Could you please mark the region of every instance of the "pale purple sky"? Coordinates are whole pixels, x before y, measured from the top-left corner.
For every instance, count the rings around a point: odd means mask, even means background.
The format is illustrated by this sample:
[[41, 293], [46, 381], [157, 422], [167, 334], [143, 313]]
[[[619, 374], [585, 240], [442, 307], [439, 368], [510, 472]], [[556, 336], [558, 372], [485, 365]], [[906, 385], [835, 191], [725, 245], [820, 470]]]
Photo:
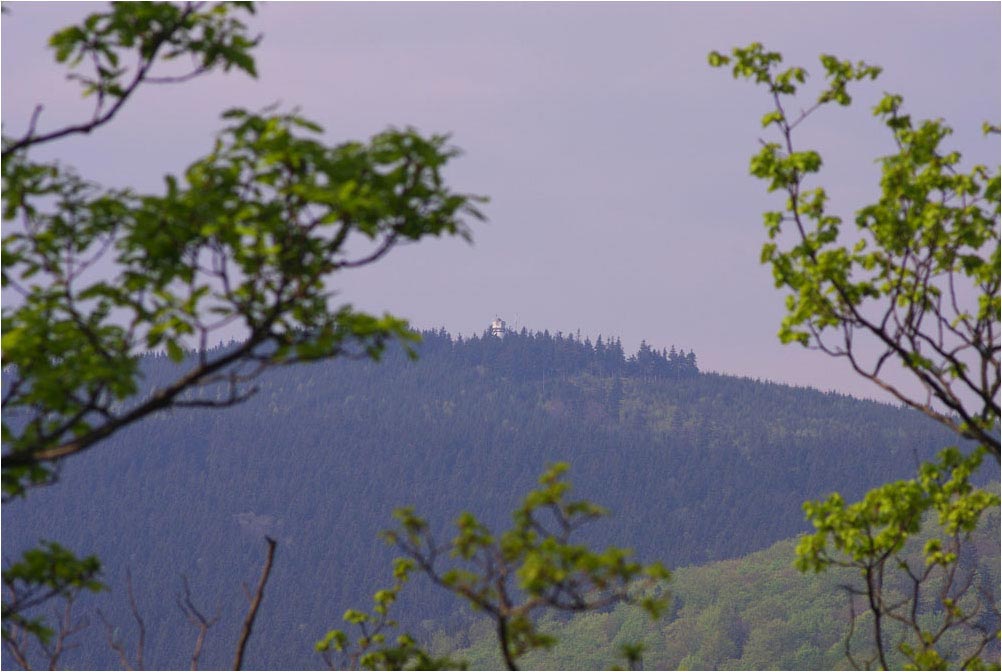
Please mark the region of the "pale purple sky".
[[[475, 227], [475, 243], [432, 240], [397, 251], [377, 266], [337, 278], [343, 297], [366, 309], [401, 314], [419, 327], [445, 327], [454, 333], [480, 333], [496, 314], [531, 329], [620, 336], [630, 351], [643, 339], [658, 347], [695, 348], [701, 368], [877, 397], [877, 391], [838, 363], [795, 346], [780, 346], [776, 337], [784, 299], [757, 258], [764, 235], [760, 212], [782, 204], [747, 173], [748, 161], [762, 135], [758, 120], [769, 104], [762, 91], [706, 64], [706, 52], [759, 41], [820, 76], [817, 54], [827, 52], [884, 66], [882, 78], [858, 88], [854, 108], [823, 111], [804, 126], [803, 141], [819, 149], [827, 162], [823, 175], [837, 213], [848, 216], [876, 193], [876, 157], [891, 150], [889, 138], [868, 111], [885, 90], [900, 93], [914, 117], [944, 117], [956, 130], [950, 142], [971, 161], [999, 165], [999, 141], [982, 139], [981, 122], [1000, 118], [1000, 3], [978, 3], [736, 3], [491, 3], [276, 3], [261, 5], [252, 27], [265, 35], [257, 54], [260, 79], [219, 75], [180, 86], [143, 90], [111, 125], [90, 136], [64, 141], [49, 152], [107, 185], [159, 190], [165, 172], [178, 172], [209, 149], [222, 110], [236, 105], [256, 109], [278, 100], [324, 125], [330, 142], [366, 137], [391, 125], [413, 125], [426, 132], [450, 132], [465, 154], [447, 172], [454, 188], [490, 196], [489, 223]], [[84, 117], [89, 109], [43, 47], [49, 34], [94, 8], [58, 3], [11, 3], [2, 21], [2, 111], [5, 134], [23, 131], [35, 103], [45, 103], [41, 130]]]

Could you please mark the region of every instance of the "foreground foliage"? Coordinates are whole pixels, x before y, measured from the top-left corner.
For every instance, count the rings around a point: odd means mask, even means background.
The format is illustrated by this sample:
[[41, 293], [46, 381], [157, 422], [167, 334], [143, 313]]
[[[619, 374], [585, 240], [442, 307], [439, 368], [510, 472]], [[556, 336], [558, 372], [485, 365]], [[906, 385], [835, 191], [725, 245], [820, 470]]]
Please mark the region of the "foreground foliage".
[[[819, 573], [833, 567], [854, 568], [856, 576], [845, 585], [850, 594], [850, 630], [846, 638], [845, 654], [856, 669], [869, 669], [878, 663], [882, 669], [890, 669], [890, 652], [897, 648], [909, 669], [942, 669], [949, 664], [942, 651], [943, 644], [956, 637], [955, 630], [961, 630], [969, 649], [951, 648], [956, 665], [963, 669], [982, 669], [984, 650], [999, 637], [998, 591], [985, 584], [977, 585], [976, 568], [964, 559], [971, 537], [988, 510], [999, 508], [999, 494], [973, 487], [970, 479], [984, 455], [980, 450], [965, 458], [955, 449], [946, 449], [938, 461], [922, 464], [918, 478], [886, 484], [868, 492], [861, 501], [849, 505], [836, 493], [823, 502], [806, 502], [807, 517], [814, 522], [817, 532], [802, 539], [797, 548], [797, 567]], [[921, 552], [916, 554], [913, 541], [925, 521], [936, 531], [924, 542]], [[854, 637], [857, 626], [873, 630], [870, 637]], [[906, 634], [894, 636], [888, 632], [903, 627]], [[928, 521], [927, 512], [935, 514], [935, 521]], [[857, 624], [857, 614], [868, 619]]]
[[[404, 320], [388, 315], [377, 317], [334, 302], [329, 282], [340, 272], [375, 263], [400, 243], [441, 235], [469, 236], [467, 221], [483, 218], [475, 206], [482, 198], [455, 192], [445, 185], [441, 170], [457, 153], [446, 137], [390, 128], [367, 141], [327, 145], [320, 126], [295, 113], [228, 111], [213, 147], [179, 176], [167, 175], [161, 195], [99, 186], [58, 162], [32, 159], [32, 150], [68, 137], [95, 132], [109, 122], [140, 87], [180, 83], [216, 70], [256, 73], [252, 50], [259, 39], [250, 36], [240, 17], [254, 11], [251, 3], [118, 3], [52, 35], [49, 46], [95, 106], [89, 119], [60, 128], [41, 130], [42, 106], [37, 107], [23, 136], [2, 139], [3, 215], [2, 286], [18, 298], [3, 303], [2, 356], [4, 369], [2, 490], [4, 501], [25, 496], [28, 488], [54, 482], [65, 459], [88, 451], [126, 427], [168, 408], [227, 408], [255, 394], [254, 380], [268, 368], [332, 357], [378, 358], [389, 341], [412, 343], [417, 339]], [[8, 642], [26, 627], [44, 640], [47, 631], [38, 618], [28, 621], [20, 615], [51, 582], [50, 576], [78, 572], [69, 587], [94, 585], [94, 568], [62, 548], [42, 545], [4, 573], [3, 636]], [[138, 355], [159, 349], [184, 367], [144, 393]], [[222, 330], [238, 328], [246, 337], [236, 348], [212, 349]], [[68, 588], [42, 593], [49, 597], [66, 596]], [[185, 349], [196, 349], [198, 357], [185, 359]]]
[[[803, 67], [780, 69], [782, 56], [755, 43], [725, 55], [713, 51], [708, 58], [712, 67], [730, 66], [734, 77], [751, 80], [767, 89], [773, 108], [762, 117], [762, 127], [776, 130], [780, 141], [766, 142], [751, 161], [750, 173], [786, 195], [785, 210], [764, 213], [768, 239], [760, 258], [772, 266], [776, 285], [790, 290], [779, 337], [846, 360], [855, 372], [978, 446], [967, 454], [953, 447], [941, 451], [938, 461], [921, 464], [917, 479], [886, 484], [870, 492], [859, 502], [848, 505], [838, 493], [823, 501], [803, 505], [817, 532], [797, 548], [800, 569], [822, 571], [832, 566], [854, 567], [863, 580], [845, 585], [850, 597], [849, 629], [844, 650], [854, 667], [889, 669], [891, 650], [898, 649], [911, 669], [980, 668], [982, 651], [998, 638], [998, 593], [978, 595], [970, 591], [974, 580], [959, 563], [961, 547], [988, 510], [999, 507], [999, 496], [973, 487], [969, 479], [985, 453], [1000, 461], [999, 417], [1002, 257], [1000, 245], [1000, 174], [980, 164], [964, 172], [960, 153], [940, 146], [952, 131], [941, 119], [916, 122], [904, 112], [902, 96], [886, 93], [873, 109], [891, 134], [897, 151], [881, 159], [880, 198], [857, 212], [855, 232], [845, 232], [842, 219], [829, 213], [825, 188], [808, 186], [823, 165], [820, 153], [795, 147], [794, 130], [814, 112], [829, 104], [850, 105], [849, 85], [879, 76], [880, 68], [821, 55], [826, 80], [813, 105], [793, 116], [786, 111], [809, 75]], [[900, 554], [933, 512], [945, 534], [926, 543], [919, 560], [909, 561]], [[969, 648], [943, 657], [943, 641], [956, 628], [977, 633]], [[887, 593], [885, 583], [895, 571], [907, 578], [909, 588], [904, 597]], [[896, 362], [910, 375], [911, 385], [893, 382], [885, 367]], [[890, 620], [902, 625], [908, 633], [892, 647], [886, 631]], [[861, 650], [854, 650], [854, 632], [863, 626], [871, 633]], [[999, 134], [999, 128], [985, 123], [985, 134]], [[865, 610], [857, 610], [856, 597], [862, 597]]]
[[[850, 106], [849, 85], [879, 76], [880, 68], [821, 55], [826, 81], [814, 103], [796, 115], [786, 111], [809, 75], [801, 66], [781, 70], [782, 56], [757, 44], [733, 49], [729, 57], [714, 51], [709, 58], [712, 67], [730, 66], [734, 77], [751, 80], [767, 89], [773, 108], [762, 117], [762, 127], [776, 130], [779, 140], [765, 143], [751, 161], [750, 173], [786, 196], [785, 209], [763, 214], [769, 240], [763, 245], [761, 259], [772, 266], [777, 287], [787, 288], [787, 312], [778, 336], [785, 343], [795, 342], [846, 360], [855, 372], [964, 437], [980, 442], [988, 453], [999, 459], [1000, 329], [1002, 262], [1000, 247], [1000, 175], [982, 164], [963, 171], [960, 153], [940, 146], [953, 130], [941, 120], [914, 121], [904, 112], [902, 96], [886, 93], [873, 110], [887, 128], [898, 151], [881, 159], [880, 199], [856, 212], [855, 231], [846, 231], [841, 218], [830, 213], [825, 188], [810, 184], [824, 163], [818, 151], [796, 147], [794, 129], [826, 105]], [[895, 363], [908, 372], [919, 390], [892, 381], [885, 368]], [[998, 134], [998, 128], [985, 124], [986, 133]]]
[[[586, 524], [608, 514], [604, 509], [586, 500], [567, 501], [570, 484], [561, 478], [568, 467], [566, 463], [551, 465], [539, 480], [541, 487], [529, 493], [513, 515], [514, 527], [497, 537], [472, 514], [464, 512], [456, 522], [457, 535], [449, 542], [438, 544], [427, 521], [416, 516], [412, 507], [395, 511], [400, 527], [383, 533], [386, 540], [406, 555], [395, 562], [396, 584], [392, 590], [376, 592], [373, 616], [349, 609], [343, 620], [358, 625], [362, 633], [353, 650], [344, 631], [331, 630], [316, 646], [325, 655], [333, 649], [346, 654], [349, 661], [370, 669], [404, 669], [412, 664], [423, 670], [429, 664], [455, 666], [454, 660], [435, 660], [414, 647], [411, 636], [402, 636], [395, 647], [383, 647], [388, 608], [411, 571], [427, 574], [434, 584], [467, 601], [476, 612], [483, 612], [493, 621], [500, 654], [507, 669], [518, 670], [517, 661], [534, 650], [554, 647], [557, 639], [538, 628], [538, 614], [552, 612], [575, 613], [599, 611], [618, 604], [637, 604], [656, 621], [670, 602], [665, 586], [671, 575], [660, 563], [643, 565], [630, 559], [632, 551], [612, 546], [599, 554], [578, 543], [571, 543], [571, 536]], [[635, 647], [626, 649], [629, 660], [638, 661], [640, 650]]]
[[[530, 653], [523, 661], [525, 669], [602, 669], [610, 664], [622, 642], [643, 642], [645, 669], [780, 670], [846, 669], [851, 665], [845, 655], [845, 634], [842, 627], [849, 612], [845, 599], [839, 593], [839, 584], [855, 579], [854, 569], [835, 567], [824, 573], [801, 573], [789, 562], [799, 540], [791, 539], [740, 558], [674, 569], [671, 587], [672, 603], [661, 622], [651, 623], [638, 608], [622, 606], [603, 612], [564, 618], [548, 615], [539, 625], [558, 640], [552, 649]], [[495, 645], [490, 621], [482, 619], [460, 631], [436, 631], [425, 637], [435, 655], [449, 654], [467, 661], [471, 669], [497, 669], [502, 663]], [[993, 511], [964, 547], [962, 563], [975, 571], [974, 590], [998, 591], [998, 515]], [[950, 657], [977, 644], [978, 633], [954, 631], [941, 642], [943, 654]], [[888, 575], [887, 597], [905, 597], [910, 589], [902, 574]], [[920, 532], [909, 544], [908, 559], [921, 561], [922, 545], [932, 537]], [[888, 660], [891, 669], [904, 669], [909, 660], [892, 646]], [[891, 623], [888, 633], [890, 642], [909, 635], [902, 624]], [[866, 633], [856, 630], [852, 644], [854, 648], [861, 646]], [[989, 649], [985, 658], [997, 667], [998, 651]], [[993, 618], [985, 617], [982, 622], [990, 626]]]
[[[4, 497], [23, 495], [27, 486], [51, 480], [57, 462], [85, 451], [123, 427], [168, 407], [228, 407], [255, 393], [251, 381], [268, 367], [337, 356], [378, 357], [388, 339], [415, 340], [404, 321], [390, 316], [374, 317], [333, 303], [328, 281], [339, 272], [376, 262], [400, 242], [441, 235], [469, 235], [465, 218], [479, 218], [475, 197], [453, 192], [444, 183], [441, 170], [457, 153], [442, 135], [425, 137], [413, 130], [389, 130], [364, 143], [324, 144], [319, 126], [296, 114], [263, 114], [231, 109], [210, 153], [192, 163], [183, 176], [167, 176], [162, 196], [100, 188], [55, 163], [32, 162], [26, 149], [64, 136], [57, 132], [4, 141], [4, 219], [12, 222], [3, 236], [3, 284], [21, 296], [3, 315], [3, 360], [12, 379], [4, 391]], [[205, 49], [214, 55], [195, 71], [201, 73], [235, 50], [225, 63], [253, 70], [241, 23], [230, 20], [228, 33], [209, 33], [219, 46], [207, 46], [188, 34], [204, 15], [224, 18], [241, 6], [115, 5], [110, 14], [94, 14], [80, 27], [56, 35], [52, 42], [59, 60], [97, 55], [100, 77], [87, 85], [84, 92], [123, 100], [128, 94], [110, 79], [101, 56], [118, 65], [118, 52], [137, 41], [141, 60], [135, 78], [154, 66], [158, 46], [170, 45], [172, 57]], [[178, 377], [135, 399], [141, 374], [136, 355], [158, 348], [180, 363], [185, 346], [201, 353]], [[209, 351], [221, 329], [237, 325], [248, 335], [237, 348]], [[226, 394], [206, 396], [199, 389], [224, 382]], [[87, 273], [99, 259], [110, 266], [110, 273]], [[159, 36], [151, 46], [145, 42], [147, 34]]]

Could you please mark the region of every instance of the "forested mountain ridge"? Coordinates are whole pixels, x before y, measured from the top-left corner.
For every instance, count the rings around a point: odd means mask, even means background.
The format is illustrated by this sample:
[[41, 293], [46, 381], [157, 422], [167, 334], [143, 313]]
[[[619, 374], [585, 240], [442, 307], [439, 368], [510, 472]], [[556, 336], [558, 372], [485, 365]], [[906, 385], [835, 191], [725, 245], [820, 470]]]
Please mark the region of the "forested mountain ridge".
[[[225, 619], [209, 634], [204, 666], [224, 666], [244, 604], [238, 585], [258, 571], [265, 533], [279, 540], [277, 563], [248, 656], [250, 667], [316, 667], [320, 663], [310, 646], [348, 607], [366, 605], [373, 590], [386, 585], [392, 552], [375, 538], [395, 507], [411, 504], [440, 526], [465, 509], [498, 526], [548, 462], [568, 460], [576, 493], [610, 508], [613, 516], [593, 529], [591, 541], [633, 547], [641, 558], [679, 566], [744, 555], [804, 530], [801, 502], [836, 490], [853, 499], [878, 482], [912, 475], [916, 461], [953, 442], [951, 435], [912, 411], [812, 390], [698, 372], [694, 355], [646, 347], [628, 359], [617, 341], [590, 342], [548, 333], [454, 339], [442, 331], [425, 333], [416, 362], [394, 348], [380, 362], [330, 361], [272, 371], [261, 380], [259, 393], [241, 406], [220, 412], [173, 411], [133, 427], [63, 467], [62, 483], [30, 494], [30, 507], [16, 502], [3, 508], [4, 550], [10, 555], [40, 538], [55, 539], [78, 552], [100, 554], [112, 592], [93, 599], [124, 634], [132, 627], [120, 579], [130, 567], [146, 622], [148, 665], [162, 667], [185, 666], [194, 635], [173, 603], [184, 573], [207, 611], [220, 606]], [[434, 625], [465, 619], [468, 612], [430, 587], [416, 581], [396, 608], [402, 620], [432, 632]], [[118, 664], [94, 626], [66, 660], [68, 665], [106, 667]], [[175, 365], [164, 357], [147, 357], [142, 364], [152, 386]]]

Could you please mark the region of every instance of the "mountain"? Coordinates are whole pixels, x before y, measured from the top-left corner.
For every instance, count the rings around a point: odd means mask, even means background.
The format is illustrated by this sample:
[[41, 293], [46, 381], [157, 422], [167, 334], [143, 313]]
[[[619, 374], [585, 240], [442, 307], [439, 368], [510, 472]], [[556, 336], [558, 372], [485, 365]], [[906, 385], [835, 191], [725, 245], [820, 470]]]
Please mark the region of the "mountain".
[[[391, 551], [376, 538], [397, 506], [412, 505], [442, 530], [462, 510], [470, 510], [490, 525], [499, 527], [548, 462], [570, 461], [575, 494], [606, 506], [613, 515], [588, 531], [591, 543], [633, 547], [640, 558], [680, 566], [739, 557], [806, 530], [800, 503], [837, 490], [852, 499], [884, 480], [913, 476], [916, 463], [954, 441], [952, 435], [914, 411], [809, 389], [699, 372], [695, 354], [642, 347], [628, 358], [618, 342], [527, 332], [456, 340], [442, 330], [425, 333], [416, 362], [394, 348], [380, 361], [330, 361], [274, 370], [258, 381], [259, 392], [246, 403], [221, 411], [189, 410], [160, 413], [64, 465], [60, 482], [3, 508], [3, 547], [8, 559], [41, 539], [56, 540], [80, 554], [98, 554], [111, 591], [81, 600], [79, 610], [100, 609], [124, 643], [136, 636], [123, 586], [129, 568], [146, 628], [146, 662], [150, 667], [186, 667], [196, 634], [174, 603], [184, 574], [200, 607], [223, 616], [207, 637], [203, 668], [228, 666], [246, 603], [239, 584], [257, 580], [267, 534], [279, 541], [276, 563], [247, 656], [248, 667], [298, 669], [321, 665], [311, 646], [350, 607], [367, 607], [374, 590], [389, 584]], [[461, 626], [469, 621], [467, 610], [428, 584], [416, 581], [395, 609], [406, 625]], [[118, 667], [96, 619], [64, 661], [71, 667]], [[184, 369], [162, 356], [148, 356], [141, 362], [149, 388]]]

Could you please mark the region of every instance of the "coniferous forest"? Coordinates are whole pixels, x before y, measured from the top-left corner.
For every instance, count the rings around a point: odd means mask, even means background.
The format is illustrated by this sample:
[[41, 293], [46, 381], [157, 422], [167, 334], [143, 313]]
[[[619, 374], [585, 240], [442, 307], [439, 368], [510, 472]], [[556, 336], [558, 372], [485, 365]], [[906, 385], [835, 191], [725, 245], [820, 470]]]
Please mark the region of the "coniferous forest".
[[[999, 6], [990, 3], [830, 5], [694, 3], [293, 3], [156, 2], [4, 3], [2, 175], [2, 541], [0, 665], [3, 669], [450, 669], [999, 669], [1002, 337], [1002, 181], [999, 174]], [[575, 325], [616, 335], [507, 328], [500, 314], [517, 309], [530, 325]], [[415, 332], [410, 319], [477, 331], [487, 305], [500, 312], [483, 333]]]
[[[225, 667], [246, 602], [240, 584], [253, 582], [260, 565], [265, 534], [278, 541], [274, 570], [246, 661], [251, 668], [315, 668], [323, 665], [312, 646], [347, 608], [368, 605], [373, 592], [389, 582], [394, 551], [377, 538], [397, 506], [415, 505], [441, 533], [465, 509], [498, 527], [549, 462], [568, 461], [575, 494], [607, 506], [611, 514], [587, 531], [586, 541], [630, 547], [643, 560], [659, 559], [672, 568], [718, 563], [677, 575], [671, 615], [651, 630], [624, 608], [552, 625], [572, 633], [567, 642], [593, 641], [581, 654], [535, 659], [541, 667], [613, 665], [616, 641], [636, 629], [648, 639], [648, 660], [671, 666], [761, 665], [767, 659], [784, 668], [840, 664], [842, 603], [834, 576], [804, 577], [792, 569], [788, 542], [761, 556], [763, 550], [806, 530], [800, 503], [839, 490], [849, 499], [888, 479], [909, 477], [916, 464], [950, 441], [948, 433], [913, 411], [841, 395], [698, 371], [695, 353], [648, 346], [627, 356], [618, 340], [528, 332], [455, 338], [442, 330], [425, 332], [413, 360], [399, 347], [389, 349], [381, 362], [338, 360], [269, 371], [253, 398], [226, 411], [174, 410], [127, 429], [86, 459], [66, 461], [58, 485], [33, 492], [31, 508], [15, 502], [3, 508], [5, 554], [49, 538], [103, 561], [109, 592], [82, 596], [74, 609], [91, 615], [91, 624], [63, 659], [67, 667], [116, 667], [119, 659], [108, 641], [134, 646], [138, 633], [125, 588], [127, 572], [145, 626], [145, 665], [161, 668], [185, 666], [197, 633], [175, 604], [185, 579], [200, 610], [221, 615], [206, 637], [202, 666]], [[429, 646], [462, 652], [471, 663], [494, 668], [499, 662], [479, 650], [489, 638], [468, 607], [417, 579], [402, 594], [394, 615]], [[812, 628], [833, 621], [827, 639], [780, 653], [808, 624], [782, 626], [789, 613], [749, 612], [748, 596], [774, 590], [786, 604], [811, 603]], [[143, 358], [144, 385], [154, 388], [178, 366], [163, 355]], [[997, 562], [997, 550], [983, 543], [981, 563]], [[720, 600], [731, 590], [746, 597], [740, 604]], [[731, 619], [732, 626], [716, 627], [711, 619]]]

